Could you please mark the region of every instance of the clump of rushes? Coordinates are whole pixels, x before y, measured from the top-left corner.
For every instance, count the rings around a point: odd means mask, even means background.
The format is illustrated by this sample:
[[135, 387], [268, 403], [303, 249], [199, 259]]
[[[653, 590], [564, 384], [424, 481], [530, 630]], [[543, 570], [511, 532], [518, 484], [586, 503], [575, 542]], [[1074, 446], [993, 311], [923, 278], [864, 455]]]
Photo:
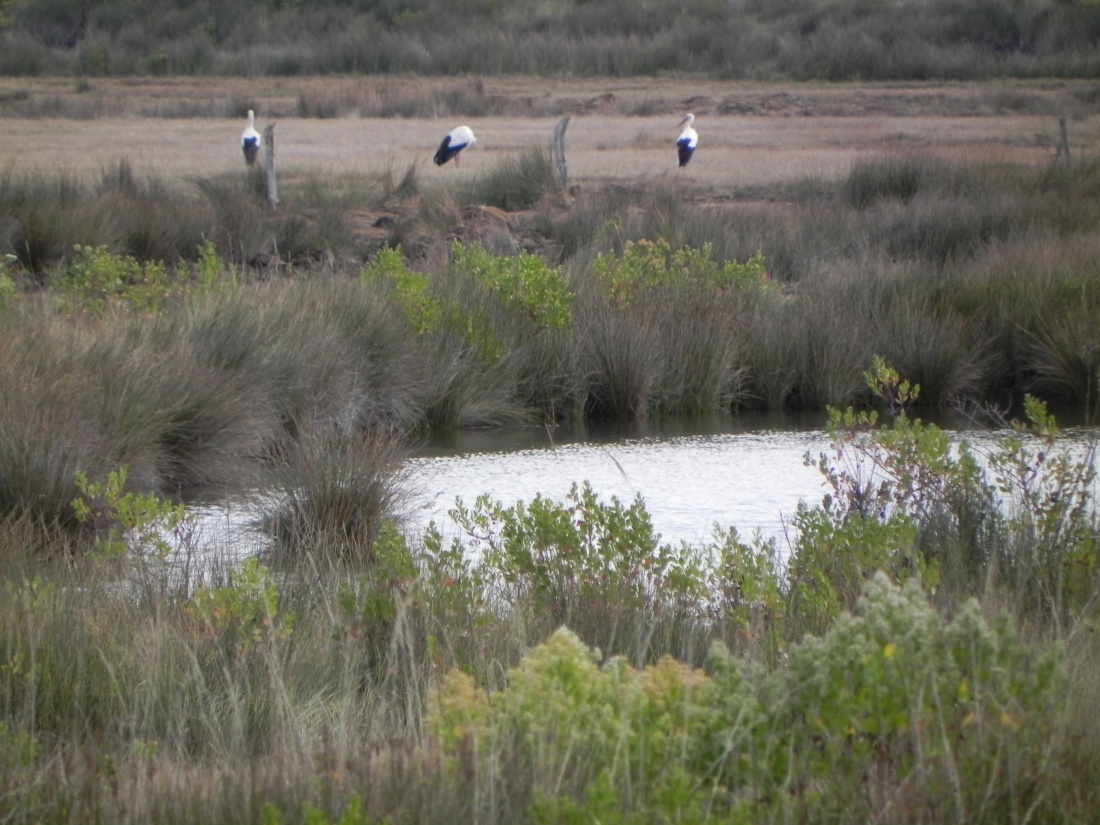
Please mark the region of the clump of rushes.
[[532, 147], [516, 157], [507, 158], [461, 187], [457, 197], [461, 205], [480, 205], [494, 207], [508, 211], [517, 211], [530, 208], [557, 186], [556, 172], [548, 151], [539, 147]]
[[409, 492], [398, 440], [393, 435], [372, 431], [345, 433], [336, 421], [315, 421], [300, 427], [297, 437], [285, 443], [285, 453], [273, 460], [274, 481], [264, 523], [270, 539], [270, 555], [280, 563], [300, 564], [322, 560], [331, 563], [370, 563], [374, 543], [387, 522], [402, 522]]
[[652, 412], [690, 413], [732, 409], [739, 401], [745, 376], [742, 336], [747, 314], [755, 295], [772, 290], [764, 257], [760, 253], [744, 262], [714, 260], [712, 246], [674, 248], [667, 240], [627, 242], [621, 254], [610, 252], [598, 254], [591, 267], [592, 288], [585, 296], [591, 303], [581, 317], [580, 334], [584, 373], [589, 376], [588, 411], [595, 416], [646, 415]]

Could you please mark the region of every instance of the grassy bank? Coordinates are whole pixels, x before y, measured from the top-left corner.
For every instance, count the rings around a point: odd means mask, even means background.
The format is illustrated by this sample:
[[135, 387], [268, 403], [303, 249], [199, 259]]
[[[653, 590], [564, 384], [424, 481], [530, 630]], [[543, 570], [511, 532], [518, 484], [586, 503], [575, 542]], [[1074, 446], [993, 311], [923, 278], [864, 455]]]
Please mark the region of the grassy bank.
[[941, 0], [913, 0], [890, 4], [754, 0], [726, 5], [699, 0], [668, 5], [621, 0], [545, 3], [520, 0], [507, 3], [473, 2], [456, 5], [430, 0], [392, 2], [327, 2], [306, 7], [295, 3], [196, 2], [103, 4], [60, 0], [51, 3], [7, 2], [0, 26], [5, 26], [0, 73], [10, 75], [282, 75], [360, 73], [374, 74], [499, 75], [645, 76], [666, 72], [691, 72], [728, 78], [860, 80], [987, 79], [993, 77], [1095, 77], [1100, 20], [1096, 4], [1085, 0], [1020, 3], [992, 0], [974, 5]]

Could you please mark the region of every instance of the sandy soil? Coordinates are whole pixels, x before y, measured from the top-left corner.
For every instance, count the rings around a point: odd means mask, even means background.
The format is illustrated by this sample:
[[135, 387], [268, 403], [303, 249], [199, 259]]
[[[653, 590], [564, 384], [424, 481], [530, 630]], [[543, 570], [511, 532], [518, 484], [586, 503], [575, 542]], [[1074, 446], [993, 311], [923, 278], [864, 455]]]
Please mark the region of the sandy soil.
[[[244, 120], [224, 117], [160, 117], [187, 108], [199, 112], [233, 111], [243, 100], [257, 109], [257, 127], [276, 124], [276, 156], [280, 171], [346, 174], [402, 173], [410, 163], [422, 164], [424, 176], [471, 176], [492, 166], [502, 157], [535, 145], [549, 145], [554, 126], [564, 113], [572, 117], [565, 137], [570, 179], [574, 183], [677, 178], [718, 194], [741, 187], [768, 186], [809, 175], [830, 178], [844, 174], [855, 160], [877, 154], [917, 150], [949, 156], [1026, 163], [1049, 163], [1059, 134], [1058, 116], [1067, 116], [1071, 150], [1078, 156], [1094, 155], [1100, 146], [1100, 117], [1082, 109], [1082, 87], [1067, 83], [919, 85], [775, 85], [668, 78], [615, 81], [513, 78], [479, 80], [338, 78], [110, 79], [79, 87], [70, 79], [0, 78], [0, 168], [66, 170], [75, 174], [94, 174], [126, 157], [136, 170], [183, 177], [230, 172], [243, 166], [238, 143]], [[504, 115], [468, 118], [448, 112], [432, 118], [349, 117], [310, 119], [295, 116], [300, 97], [367, 101], [375, 94], [430, 94], [456, 83], [471, 84]], [[434, 167], [430, 158], [443, 134], [460, 121], [473, 127], [479, 144], [464, 155], [461, 166]], [[680, 113], [694, 111], [701, 146], [689, 167], [678, 170], [674, 142]], [[26, 117], [4, 101], [47, 100], [50, 109], [79, 117]]]

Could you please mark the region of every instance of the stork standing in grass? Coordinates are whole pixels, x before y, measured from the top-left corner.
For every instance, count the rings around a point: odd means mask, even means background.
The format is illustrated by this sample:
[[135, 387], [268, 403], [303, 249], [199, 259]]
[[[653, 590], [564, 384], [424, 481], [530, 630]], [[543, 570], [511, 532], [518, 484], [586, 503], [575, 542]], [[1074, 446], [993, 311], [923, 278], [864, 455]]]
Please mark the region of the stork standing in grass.
[[459, 165], [459, 156], [461, 151], [475, 143], [476, 139], [472, 131], [468, 126], [463, 125], [455, 128], [444, 137], [434, 157], [434, 162], [441, 166], [453, 158], [456, 165]]
[[247, 125], [242, 134], [241, 139], [241, 147], [247, 164], [251, 166], [255, 164], [260, 149], [262, 144], [262, 139], [260, 133], [256, 130], [254, 125], [255, 119], [254, 111], [249, 109]]
[[689, 112], [681, 121], [678, 125], [684, 127], [676, 142], [678, 149], [678, 163], [679, 167], [685, 167], [690, 160], [697, 146], [698, 140], [698, 136], [696, 132], [692, 127], [695, 116]]

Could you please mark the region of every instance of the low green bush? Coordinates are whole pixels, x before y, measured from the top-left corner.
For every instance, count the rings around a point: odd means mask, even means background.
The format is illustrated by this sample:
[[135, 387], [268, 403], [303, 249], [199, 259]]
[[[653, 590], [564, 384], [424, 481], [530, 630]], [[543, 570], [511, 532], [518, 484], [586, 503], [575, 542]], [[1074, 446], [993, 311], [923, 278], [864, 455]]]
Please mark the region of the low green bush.
[[168, 277], [164, 265], [158, 262], [140, 263], [132, 257], [113, 255], [104, 247], [85, 247], [76, 245], [71, 263], [55, 276], [54, 286], [64, 297], [67, 309], [95, 314], [104, 312], [112, 301], [117, 300], [139, 311], [156, 312], [169, 295]]
[[1046, 740], [1060, 710], [1064, 676], [1056, 656], [1033, 659], [1005, 623], [987, 623], [974, 603], [945, 623], [916, 586], [899, 588], [881, 577], [870, 580], [857, 608], [825, 633], [789, 649], [787, 666], [769, 674], [747, 670], [720, 647], [713, 652], [710, 676], [667, 658], [638, 671], [616, 658], [599, 666], [600, 655], [563, 628], [521, 660], [500, 692], [486, 696], [466, 674], [453, 673], [439, 686], [426, 724], [444, 755], [445, 776], [453, 783], [473, 775], [485, 800], [509, 783], [533, 822], [586, 816], [643, 822], [656, 815], [679, 821], [778, 821], [825, 812], [841, 821], [857, 821], [903, 807], [915, 817], [1000, 817], [1020, 822], [1030, 808], [1052, 809], [1058, 802], [1046, 783], [1056, 780], [1057, 766], [1046, 750]]

